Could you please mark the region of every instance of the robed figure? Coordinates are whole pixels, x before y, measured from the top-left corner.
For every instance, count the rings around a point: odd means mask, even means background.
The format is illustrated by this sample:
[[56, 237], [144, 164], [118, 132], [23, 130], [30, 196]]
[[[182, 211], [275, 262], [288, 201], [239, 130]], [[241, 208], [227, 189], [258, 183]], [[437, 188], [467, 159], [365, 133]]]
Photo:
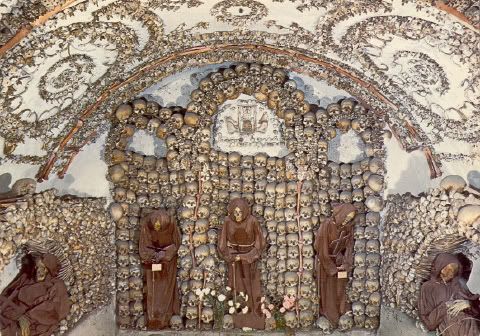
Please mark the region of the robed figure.
[[180, 233], [173, 217], [168, 214], [166, 210], [162, 209], [154, 211], [142, 219], [141, 224], [141, 229], [139, 241], [139, 252], [144, 271], [144, 286], [146, 289], [144, 303], [146, 315], [146, 325], [148, 329], [162, 329], [168, 327], [170, 319], [172, 315], [179, 315], [180, 311], [180, 304], [176, 282], [177, 260], [177, 252], [180, 245]]
[[462, 272], [462, 267], [461, 263], [456, 256], [448, 253], [440, 253], [434, 260], [432, 267], [430, 280], [422, 284], [418, 304], [418, 309], [420, 318], [427, 328], [432, 331], [436, 329], [444, 336], [476, 336], [480, 335], [480, 330], [478, 322], [480, 318], [479, 309], [479, 300], [480, 296], [472, 294], [465, 285], [461, 276]]
[[29, 254], [24, 257], [22, 267], [19, 274], [2, 292], [0, 296], [0, 335], [5, 336], [49, 336], [58, 330], [59, 322], [68, 315], [71, 305], [65, 283], [57, 277], [60, 267], [57, 257], [49, 253], [38, 256]]
[[350, 306], [347, 300], [346, 289], [348, 281], [348, 274], [351, 272], [353, 264], [353, 247], [354, 243], [353, 232], [353, 219], [356, 214], [356, 208], [350, 204], [338, 204], [333, 207], [332, 213], [332, 217], [328, 218], [322, 222], [317, 232], [314, 247], [317, 253], [317, 277], [319, 297], [319, 313], [327, 318], [334, 327], [336, 327], [340, 316], [350, 310]]
[[247, 327], [255, 329], [264, 329], [265, 325], [265, 320], [261, 310], [261, 287], [260, 272], [257, 266], [257, 262], [260, 257], [265, 246], [265, 242], [260, 225], [257, 219], [251, 214], [250, 207], [245, 199], [241, 198], [237, 198], [231, 200], [228, 206], [228, 213], [221, 231], [218, 243], [219, 252], [228, 265], [228, 284], [236, 293], [242, 292], [248, 295], [247, 305], [249, 311], [245, 314], [236, 314], [233, 316], [235, 328], [240, 328]]

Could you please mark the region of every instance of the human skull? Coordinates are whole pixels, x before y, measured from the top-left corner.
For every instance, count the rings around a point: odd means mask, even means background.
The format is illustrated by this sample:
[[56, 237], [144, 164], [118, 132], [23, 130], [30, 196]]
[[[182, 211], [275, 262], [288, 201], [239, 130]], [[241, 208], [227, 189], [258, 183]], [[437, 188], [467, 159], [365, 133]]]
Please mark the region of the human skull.
[[186, 316], [188, 320], [196, 320], [198, 317], [198, 311], [196, 306], [188, 306], [186, 309]]
[[277, 247], [276, 258], [279, 260], [286, 260], [287, 258], [287, 248], [283, 247], [279, 247], [278, 249]]
[[366, 264], [369, 266], [380, 266], [380, 262], [381, 258], [379, 253], [369, 253], [366, 257]]
[[349, 191], [342, 191], [339, 196], [339, 199], [341, 203], [352, 203], [352, 193]]
[[234, 327], [233, 319], [232, 315], [227, 314], [223, 316], [223, 329], [226, 330], [232, 330]]
[[365, 266], [367, 257], [366, 253], [362, 252], [358, 253], [355, 253], [354, 259], [354, 263], [356, 267], [361, 267]]
[[287, 327], [294, 329], [298, 326], [298, 323], [297, 318], [295, 312], [289, 311], [284, 314], [285, 323]]
[[332, 332], [332, 328], [331, 324], [327, 318], [323, 316], [322, 316], [318, 318], [315, 324], [324, 334], [329, 334]]
[[175, 331], [179, 331], [183, 329], [183, 322], [181, 316], [177, 315], [173, 315], [170, 320], [170, 328]]
[[307, 328], [311, 326], [313, 324], [314, 320], [313, 312], [308, 310], [305, 310], [300, 312], [300, 317], [299, 315], [300, 322], [300, 326], [303, 328]]

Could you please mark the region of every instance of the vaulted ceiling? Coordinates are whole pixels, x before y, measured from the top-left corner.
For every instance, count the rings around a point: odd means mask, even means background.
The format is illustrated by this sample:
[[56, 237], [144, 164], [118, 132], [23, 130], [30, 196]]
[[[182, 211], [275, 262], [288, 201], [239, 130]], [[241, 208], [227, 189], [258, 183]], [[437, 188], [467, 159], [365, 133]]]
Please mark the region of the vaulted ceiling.
[[[6, 158], [16, 163], [42, 164], [38, 177], [45, 178], [53, 171], [61, 171], [82, 147], [108, 128], [111, 113], [118, 104], [129, 100], [160, 80], [184, 69], [226, 62], [267, 63], [316, 78], [348, 92], [368, 106], [372, 112], [385, 117], [392, 132], [406, 150], [423, 149], [433, 154], [432, 160], [437, 163], [456, 161], [471, 163], [480, 156], [479, 142], [480, 134], [479, 91], [480, 87], [479, 58], [479, 8], [474, 1], [372, 0], [338, 1], [316, 0], [85, 0], [39, 0], [27, 1], [5, 0], [0, 5], [0, 70], [1, 74], [0, 117], [0, 136], [4, 138]], [[38, 150], [33, 153], [17, 150], [22, 142]]]

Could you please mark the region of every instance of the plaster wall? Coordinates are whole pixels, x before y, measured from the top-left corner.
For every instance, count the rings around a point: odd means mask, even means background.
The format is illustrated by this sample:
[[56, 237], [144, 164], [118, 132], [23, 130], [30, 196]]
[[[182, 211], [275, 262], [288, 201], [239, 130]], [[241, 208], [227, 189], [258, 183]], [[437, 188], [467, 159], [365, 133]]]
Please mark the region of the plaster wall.
[[[105, 197], [110, 200], [109, 183], [106, 179], [107, 167], [103, 159], [105, 139], [107, 134], [103, 133], [96, 142], [86, 146], [74, 161], [65, 177], [61, 179], [52, 175], [49, 180], [39, 184], [37, 190], [56, 188], [60, 194], [72, 194], [81, 196]], [[439, 184], [440, 178], [431, 181], [426, 160], [421, 150], [407, 153], [402, 150], [394, 138], [386, 140], [385, 144], [387, 152], [386, 167], [386, 187], [385, 194], [402, 193], [409, 192], [416, 195]], [[164, 106], [179, 105], [185, 106], [191, 91], [195, 89], [202, 76], [220, 66], [210, 66], [197, 70], [188, 70], [170, 77], [145, 91], [144, 95], [154, 99]], [[105, 336], [114, 335], [116, 328], [114, 320], [114, 306], [112, 304], [100, 309], [83, 320], [70, 334], [76, 336], [86, 335]], [[294, 73], [290, 75], [297, 81], [299, 88], [307, 93], [306, 99], [323, 106], [348, 94], [327, 84], [302, 75]], [[388, 336], [407, 336], [422, 335], [421, 331], [416, 328], [413, 320], [395, 311], [384, 309], [381, 325], [377, 335]], [[34, 177], [39, 167], [30, 165], [4, 163], [0, 164], [0, 191], [4, 190], [16, 180], [25, 177]], [[136, 149], [142, 148], [147, 155], [164, 153], [163, 144], [146, 136], [138, 135], [131, 145]], [[443, 175], [458, 174], [465, 178], [480, 167], [459, 162], [450, 162], [442, 167]], [[16, 274], [17, 270], [15, 262], [11, 263], [0, 276], [0, 290], [4, 288]], [[469, 285], [473, 292], [480, 292], [480, 260], [476, 260]], [[337, 141], [342, 150], [342, 157], [356, 156], [359, 150], [353, 146], [341, 146], [342, 141]], [[365, 336], [369, 333], [354, 331], [350, 335]], [[24, 150], [32, 151], [33, 146]]]

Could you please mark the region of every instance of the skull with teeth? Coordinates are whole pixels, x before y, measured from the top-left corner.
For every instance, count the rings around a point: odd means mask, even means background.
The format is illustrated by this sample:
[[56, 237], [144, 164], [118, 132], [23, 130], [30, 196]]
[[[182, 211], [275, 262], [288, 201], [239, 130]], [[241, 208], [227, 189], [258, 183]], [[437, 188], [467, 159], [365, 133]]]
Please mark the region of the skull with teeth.
[[281, 248], [277, 248], [276, 257], [279, 260], [286, 260], [287, 256], [287, 249], [284, 247], [279, 247]]
[[183, 329], [183, 322], [181, 316], [177, 315], [173, 315], [170, 320], [170, 325], [171, 329], [175, 331], [179, 331]]
[[297, 327], [298, 325], [298, 323], [297, 318], [295, 312], [289, 311], [285, 313], [284, 317], [286, 326], [293, 329]]
[[234, 328], [234, 324], [232, 315], [227, 314], [223, 316], [223, 329], [226, 330], [232, 330]]
[[352, 316], [348, 315], [350, 314], [345, 314], [340, 317], [338, 324], [338, 328], [339, 330], [344, 332], [349, 330], [353, 328], [354, 322]]
[[316, 326], [325, 334], [330, 334], [332, 331], [332, 326], [328, 319], [326, 317], [322, 316], [316, 320]]

